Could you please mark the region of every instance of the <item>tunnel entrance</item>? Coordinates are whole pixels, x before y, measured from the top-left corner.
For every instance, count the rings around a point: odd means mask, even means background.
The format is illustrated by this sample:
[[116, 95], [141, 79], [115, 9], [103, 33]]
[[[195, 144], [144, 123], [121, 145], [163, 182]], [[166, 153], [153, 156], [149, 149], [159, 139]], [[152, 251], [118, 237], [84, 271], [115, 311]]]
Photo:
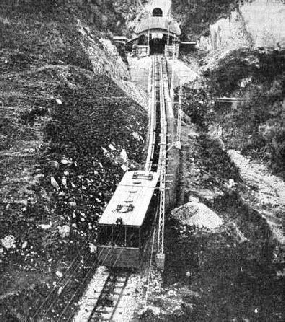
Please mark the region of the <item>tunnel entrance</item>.
[[165, 46], [167, 42], [167, 38], [164, 34], [162, 38], [155, 38], [151, 39], [149, 43], [150, 49], [150, 55], [159, 54], [164, 54], [165, 48]]
[[163, 12], [161, 8], [154, 8], [153, 11], [153, 16], [156, 17], [154, 16], [158, 17], [162, 17], [163, 16]]

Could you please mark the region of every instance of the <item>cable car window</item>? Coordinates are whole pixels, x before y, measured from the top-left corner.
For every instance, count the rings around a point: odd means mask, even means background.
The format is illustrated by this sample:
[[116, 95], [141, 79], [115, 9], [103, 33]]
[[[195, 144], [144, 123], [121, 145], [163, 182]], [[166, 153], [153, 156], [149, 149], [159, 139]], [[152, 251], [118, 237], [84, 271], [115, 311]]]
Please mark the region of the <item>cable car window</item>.
[[121, 247], [126, 245], [126, 237], [125, 230], [126, 226], [123, 225], [121, 220], [120, 220], [118, 221], [117, 221], [116, 225], [113, 226], [113, 246], [121, 246]]
[[138, 248], [139, 246], [139, 229], [134, 227], [127, 227], [126, 245], [128, 247], [133, 247]]
[[105, 245], [110, 245], [108, 244], [112, 243], [112, 232], [113, 234], [112, 226], [108, 225], [104, 226], [99, 226], [98, 244]]

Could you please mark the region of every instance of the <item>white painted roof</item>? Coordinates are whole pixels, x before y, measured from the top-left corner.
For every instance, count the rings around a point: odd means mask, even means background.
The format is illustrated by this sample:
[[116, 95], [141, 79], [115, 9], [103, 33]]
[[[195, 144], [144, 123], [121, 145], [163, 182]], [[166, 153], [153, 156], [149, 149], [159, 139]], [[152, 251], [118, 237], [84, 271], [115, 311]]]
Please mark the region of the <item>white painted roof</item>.
[[144, 19], [138, 23], [135, 29], [135, 33], [138, 34], [145, 32], [147, 32], [150, 30], [163, 30], [166, 34], [169, 31], [171, 34], [180, 35], [181, 31], [178, 23], [174, 20], [172, 20], [167, 17], [149, 17]]
[[[123, 225], [139, 227], [143, 222], [152, 197], [159, 178], [159, 174], [155, 172], [135, 171], [127, 171], [118, 186], [104, 212], [99, 220], [99, 224], [104, 225], [111, 225], [116, 224], [117, 220], [122, 217]], [[135, 178], [134, 174], [138, 174], [137, 178]]]

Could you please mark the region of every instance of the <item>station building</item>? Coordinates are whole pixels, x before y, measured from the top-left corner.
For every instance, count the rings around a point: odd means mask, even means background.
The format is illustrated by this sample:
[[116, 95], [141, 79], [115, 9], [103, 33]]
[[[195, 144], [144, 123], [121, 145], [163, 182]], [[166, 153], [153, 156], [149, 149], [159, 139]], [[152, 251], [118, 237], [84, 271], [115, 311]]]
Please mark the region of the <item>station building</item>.
[[134, 30], [133, 37], [131, 41], [133, 46], [133, 54], [139, 57], [144, 56], [156, 54], [164, 54], [169, 57], [177, 58], [179, 54], [179, 36], [181, 35], [181, 31], [178, 22], [173, 19], [169, 16], [165, 16], [161, 8], [153, 8], [151, 12], [149, 12], [142, 17], [138, 22]]

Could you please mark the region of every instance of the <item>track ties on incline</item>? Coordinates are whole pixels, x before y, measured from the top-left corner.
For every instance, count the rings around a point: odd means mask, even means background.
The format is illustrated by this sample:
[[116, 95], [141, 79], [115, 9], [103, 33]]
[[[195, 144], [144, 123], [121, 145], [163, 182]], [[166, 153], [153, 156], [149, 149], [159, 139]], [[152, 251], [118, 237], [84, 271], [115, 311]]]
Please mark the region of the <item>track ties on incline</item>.
[[124, 296], [130, 294], [126, 294], [125, 290], [132, 272], [129, 271], [117, 269], [112, 269], [109, 274], [107, 278], [95, 305], [91, 314], [87, 322], [109, 321], [113, 321], [114, 316], [124, 313], [122, 312], [117, 312], [124, 308], [125, 304], [122, 307], [120, 302], [124, 302], [123, 299]]

